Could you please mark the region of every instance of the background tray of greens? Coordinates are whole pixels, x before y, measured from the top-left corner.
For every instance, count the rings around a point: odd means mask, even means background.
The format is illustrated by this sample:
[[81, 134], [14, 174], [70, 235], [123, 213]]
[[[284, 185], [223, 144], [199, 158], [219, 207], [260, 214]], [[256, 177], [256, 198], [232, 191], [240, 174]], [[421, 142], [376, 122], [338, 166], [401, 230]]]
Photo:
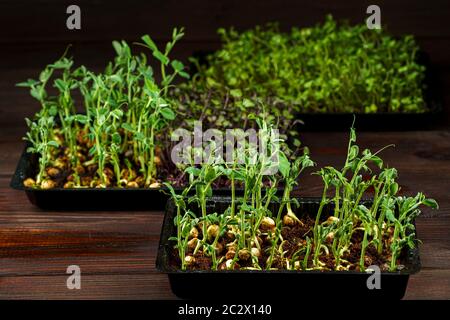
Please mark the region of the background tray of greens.
[[395, 37], [383, 30], [369, 30], [365, 24], [352, 26], [344, 22], [338, 23], [329, 15], [325, 22], [314, 27], [300, 29], [294, 28], [288, 33], [281, 32], [275, 23], [242, 32], [220, 29], [222, 48], [215, 52], [190, 58], [195, 71], [191, 80], [176, 87], [171, 93], [180, 103], [179, 109], [185, 112], [187, 119], [205, 119], [215, 127], [240, 125], [246, 114], [258, 113], [262, 106], [280, 120], [280, 126], [286, 133], [297, 121], [302, 121], [301, 130], [347, 130], [356, 113], [359, 130], [404, 130], [430, 127], [438, 118], [442, 108], [437, 77], [426, 54], [420, 50], [414, 38], [410, 36]]

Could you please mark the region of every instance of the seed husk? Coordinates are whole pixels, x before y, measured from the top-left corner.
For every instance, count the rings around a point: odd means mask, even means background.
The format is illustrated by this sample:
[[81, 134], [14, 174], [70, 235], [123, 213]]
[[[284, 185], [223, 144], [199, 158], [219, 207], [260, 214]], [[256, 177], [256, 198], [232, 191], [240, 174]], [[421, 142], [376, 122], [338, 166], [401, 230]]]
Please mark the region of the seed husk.
[[104, 171], [103, 171], [106, 176], [110, 179], [112, 179], [114, 177], [114, 173], [113, 170], [112, 170], [109, 168], [105, 168]]
[[55, 167], [49, 167], [48, 169], [47, 167], [47, 172], [48, 176], [50, 176], [52, 178], [57, 178], [61, 173], [60, 169], [59, 169]]
[[139, 188], [139, 187], [138, 183], [134, 181], [131, 181], [127, 183], [127, 187], [132, 188]]
[[85, 174], [86, 170], [85, 169], [82, 165], [78, 165], [75, 169], [76, 173], [80, 175]]
[[151, 183], [149, 186], [149, 188], [151, 188], [155, 189], [160, 187], [162, 185], [158, 182], [153, 182], [155, 183]]
[[213, 224], [209, 226], [208, 225], [207, 232], [207, 237], [210, 241], [216, 238], [219, 232], [219, 226], [214, 224]]
[[251, 255], [259, 258], [261, 256], [261, 252], [260, 249], [253, 247], [255, 248], [251, 248]]
[[334, 216], [329, 216], [326, 221], [328, 225], [339, 222], [339, 218], [338, 218]]
[[25, 187], [34, 187], [36, 183], [34, 179], [30, 178], [26, 178], [28, 179], [25, 179], [23, 183]]
[[227, 244], [226, 246], [228, 250], [236, 251], [237, 249], [237, 244], [234, 242]]
[[46, 179], [41, 182], [41, 188], [47, 190], [47, 189], [51, 189], [56, 187], [56, 182], [50, 179]]
[[228, 259], [233, 259], [235, 257], [236, 253], [234, 250], [228, 250], [225, 256], [227, 260]]
[[275, 222], [272, 218], [268, 217], [264, 217], [261, 221], [260, 228], [261, 230], [266, 231], [272, 230], [275, 229]]
[[238, 253], [239, 259], [246, 261], [247, 260], [250, 258], [250, 253], [248, 249], [240, 249]]
[[75, 185], [73, 181], [69, 181], [65, 183], [63, 187], [66, 188], [73, 188]]
[[217, 243], [215, 249], [217, 255], [221, 254], [224, 248], [223, 244], [221, 243]]
[[190, 251], [194, 251], [196, 247], [198, 242], [198, 238], [192, 238], [192, 239], [188, 241], [188, 247]]
[[230, 230], [228, 230], [225, 235], [226, 235], [226, 237], [228, 240], [233, 241], [235, 238], [235, 234]]
[[66, 167], [66, 163], [62, 158], [58, 158], [54, 161], [53, 165], [55, 165], [53, 166], [62, 170], [64, 170]]
[[263, 244], [263, 240], [258, 236], [255, 237], [256, 241], [255, 240], [251, 240], [251, 243], [252, 247], [258, 247], [262, 245]]
[[334, 240], [335, 234], [334, 232], [329, 232], [326, 237], [326, 241], [329, 243], [330, 243]]
[[87, 177], [83, 177], [82, 176], [81, 181], [82, 186], [90, 186], [91, 182], [92, 182], [92, 178], [90, 177], [85, 176]]
[[138, 183], [139, 187], [143, 187], [145, 184], [145, 180], [143, 176], [139, 176], [134, 180]]
[[197, 229], [198, 228], [192, 227], [189, 233], [189, 237], [192, 238], [198, 238], [199, 232]]
[[185, 263], [187, 266], [191, 266], [191, 265], [195, 264], [195, 257], [191, 256], [186, 256], [184, 259]]
[[283, 218], [283, 224], [286, 226], [292, 227], [295, 226], [296, 222], [292, 217], [286, 214]]

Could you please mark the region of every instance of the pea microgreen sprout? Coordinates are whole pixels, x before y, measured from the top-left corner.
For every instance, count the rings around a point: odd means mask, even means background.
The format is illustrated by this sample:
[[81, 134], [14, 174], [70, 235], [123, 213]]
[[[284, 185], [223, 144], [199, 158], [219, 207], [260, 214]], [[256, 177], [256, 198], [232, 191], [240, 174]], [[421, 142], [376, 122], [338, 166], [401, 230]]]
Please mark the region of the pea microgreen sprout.
[[287, 212], [284, 217], [284, 224], [290, 224], [301, 223], [301, 222], [292, 211], [290, 195], [295, 184], [296, 186], [299, 175], [307, 168], [315, 165], [309, 156], [309, 152], [308, 148], [304, 148], [303, 155], [297, 159], [291, 164], [286, 156], [283, 152], [280, 152], [279, 157], [279, 169], [284, 180], [284, 185], [285, 187], [278, 211], [275, 224], [276, 228], [274, 243], [271, 254], [268, 260], [267, 268], [270, 268], [273, 262], [275, 253], [275, 248], [280, 238], [281, 222], [282, 213], [285, 205], [287, 208]]
[[176, 207], [177, 212], [174, 223], [177, 227], [177, 235], [176, 239], [171, 239], [177, 241], [176, 247], [178, 250], [180, 259], [182, 266], [182, 270], [185, 270], [186, 266], [186, 260], [185, 262], [187, 242], [189, 233], [194, 226], [195, 228], [195, 223], [190, 223], [188, 218], [190, 216], [187, 211], [183, 217], [181, 214], [182, 210], [186, 211], [186, 205], [185, 198], [190, 189], [185, 189], [181, 195], [177, 195], [174, 190], [172, 186], [168, 183], [163, 183], [167, 188]]
[[411, 249], [415, 247], [415, 227], [413, 224], [414, 219], [420, 214], [419, 205], [425, 205], [437, 210], [438, 206], [436, 200], [426, 198], [422, 193], [418, 193], [415, 197], [397, 197], [398, 216], [397, 217], [390, 211], [387, 212], [387, 219], [394, 224], [394, 230], [390, 247], [392, 254], [390, 265], [390, 271], [396, 271], [398, 264], [397, 260], [404, 246], [408, 245]]
[[[182, 30], [175, 29], [173, 35], [164, 52], [160, 52], [148, 35], [142, 37], [147, 47], [151, 49], [154, 57], [161, 65], [164, 74], [162, 82], [158, 82], [154, 79], [152, 69], [144, 52], [136, 56], [125, 41], [114, 41], [113, 46], [116, 53], [115, 59], [109, 63], [103, 72], [96, 73], [83, 66], [74, 69], [72, 60], [64, 56], [45, 68], [40, 74], [38, 80], [29, 80], [17, 86], [30, 87], [30, 94], [40, 102], [42, 108], [29, 123], [35, 122], [41, 129], [31, 129], [27, 139], [33, 146], [28, 151], [38, 153], [40, 157], [40, 170], [36, 179], [27, 180], [28, 185], [40, 188], [44, 179], [47, 187], [63, 187], [68, 188], [91, 187], [159, 187], [161, 180], [160, 166], [170, 164], [162, 162], [165, 135], [171, 131], [166, 130], [176, 117], [176, 113], [170, 100], [166, 96], [168, 88], [177, 76], [188, 77], [181, 62], [169, 59], [169, 54], [183, 35]], [[56, 89], [56, 95], [49, 95], [45, 89], [51, 83]], [[81, 94], [80, 106], [75, 107], [75, 90]], [[46, 121], [38, 122], [40, 118], [53, 119], [55, 124]], [[45, 147], [49, 141], [53, 148]]]
[[[361, 152], [356, 143], [356, 132], [351, 128], [347, 157], [343, 168], [339, 170], [329, 166], [322, 168], [316, 173], [323, 178], [324, 187], [314, 220], [294, 213], [292, 206], [296, 201], [291, 198], [291, 192], [302, 170], [313, 165], [306, 147], [302, 156], [294, 160], [282, 155], [279, 162], [280, 175], [263, 176], [264, 170], [274, 165], [273, 160], [254, 153], [254, 146], [246, 141], [239, 153], [240, 159], [229, 163], [206, 161], [202, 165], [189, 167], [185, 170], [190, 177], [189, 183], [181, 195], [175, 194], [172, 188], [172, 196], [177, 207], [177, 237], [172, 237], [181, 260], [181, 269], [244, 270], [272, 270], [276, 269], [301, 270], [357, 270], [364, 272], [375, 260], [383, 271], [395, 271], [402, 268], [401, 255], [405, 248], [415, 246], [415, 230], [412, 222], [420, 212], [419, 206], [424, 204], [437, 209], [437, 203], [420, 193], [414, 197], [398, 196], [399, 188], [396, 180], [397, 170], [387, 167], [379, 156], [381, 150], [374, 153], [366, 149]], [[240, 197], [234, 195], [232, 203], [220, 211], [206, 204], [213, 192], [212, 183], [219, 178], [238, 179], [244, 190]], [[191, 190], [196, 193], [188, 198], [187, 202], [197, 204], [198, 210], [195, 214], [185, 207], [184, 200]], [[269, 137], [271, 125], [264, 119], [257, 118], [259, 127]], [[279, 200], [275, 191], [281, 180], [286, 185], [283, 195]], [[372, 188], [374, 195], [372, 202], [364, 199]], [[270, 152], [282, 152], [273, 148]]]
[[[37, 174], [35, 183], [45, 189], [55, 187], [50, 180], [43, 180], [45, 173], [45, 171], [50, 161], [52, 149], [60, 147], [56, 141], [52, 140], [51, 131], [54, 121], [52, 116], [46, 117], [41, 116], [37, 121], [33, 121], [26, 119], [27, 124], [29, 128], [29, 131], [24, 139], [30, 142], [33, 145], [26, 151], [39, 154], [39, 170]], [[31, 187], [34, 186], [34, 182], [30, 182], [27, 186]]]
[[[179, 29], [175, 28], [174, 27], [172, 35], [172, 40], [166, 44], [164, 52], [162, 52], [158, 49], [156, 45], [148, 35], [143, 36], [142, 39], [144, 41], [144, 45], [152, 51], [154, 57], [160, 61], [161, 76], [162, 78], [161, 85], [163, 88], [164, 95], [166, 95], [169, 87], [172, 82], [177, 74], [185, 78], [189, 78], [189, 74], [183, 71], [184, 67], [180, 61], [176, 60], [170, 61], [168, 57], [176, 42], [180, 40], [184, 35], [183, 28]], [[174, 71], [173, 74], [169, 75], [166, 72], [166, 67], [170, 64]]]

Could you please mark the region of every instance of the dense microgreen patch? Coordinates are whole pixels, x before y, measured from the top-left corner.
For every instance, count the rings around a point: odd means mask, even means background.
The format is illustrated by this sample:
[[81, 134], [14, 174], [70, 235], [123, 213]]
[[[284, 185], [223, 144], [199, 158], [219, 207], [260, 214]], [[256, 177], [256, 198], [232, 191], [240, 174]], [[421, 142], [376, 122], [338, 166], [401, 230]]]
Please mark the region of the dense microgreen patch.
[[[314, 173], [323, 179], [323, 192], [317, 212], [303, 212], [297, 199], [291, 196], [292, 187], [298, 182], [298, 177], [303, 170], [314, 165], [306, 148], [302, 156], [290, 161], [280, 150], [278, 164], [281, 175], [261, 175], [265, 168], [273, 166], [275, 162], [260, 158], [254, 166], [236, 163], [208, 163], [200, 167], [189, 167], [185, 171], [192, 176], [190, 183], [180, 195], [168, 184], [176, 209], [175, 223], [177, 230], [176, 236], [169, 240], [177, 241], [174, 249], [179, 256], [171, 262], [183, 270], [201, 269], [224, 270], [273, 270], [277, 269], [300, 270], [354, 270], [365, 271], [370, 265], [378, 265], [383, 271], [396, 271], [403, 268], [405, 248], [416, 246], [415, 228], [413, 221], [420, 213], [419, 206], [424, 205], [434, 208], [438, 207], [436, 200], [426, 198], [421, 192], [412, 197], [399, 195], [400, 189], [396, 181], [397, 171], [393, 168], [386, 167], [379, 154], [384, 148], [376, 152], [366, 149], [361, 152], [356, 142], [356, 132], [351, 128], [347, 156], [343, 168], [324, 167]], [[207, 195], [212, 195], [211, 182], [223, 175], [233, 181], [240, 180], [244, 187], [243, 195], [237, 198], [233, 192], [227, 206], [219, 211], [208, 205]], [[235, 157], [252, 158], [251, 146], [247, 145], [246, 150]], [[281, 198], [275, 191], [280, 182], [286, 186]], [[271, 127], [264, 121], [259, 119], [258, 123], [261, 128]], [[372, 201], [365, 198], [373, 192]], [[195, 196], [187, 196], [194, 189]]]
[[[164, 51], [160, 51], [148, 35], [143, 36], [141, 45], [149, 49], [153, 56], [160, 64], [162, 79], [159, 83], [155, 80], [152, 69], [145, 54], [133, 54], [129, 45], [124, 41], [114, 41], [113, 46], [116, 52], [116, 58], [100, 73], [95, 73], [82, 66], [74, 69], [72, 60], [64, 56], [54, 63], [47, 66], [41, 73], [38, 80], [31, 80], [17, 85], [30, 88], [31, 95], [41, 103], [41, 109], [32, 120], [28, 119], [29, 132], [25, 138], [32, 146], [29, 151], [39, 154], [39, 170], [35, 181], [31, 178], [25, 181], [25, 185], [43, 188], [51, 188], [61, 184], [65, 187], [102, 187], [116, 186], [140, 187], [159, 187], [159, 176], [158, 169], [162, 162], [161, 137], [175, 117], [175, 110], [165, 95], [176, 76], [188, 77], [181, 62], [168, 57], [175, 44], [183, 35], [183, 30], [174, 29], [172, 39], [166, 46]], [[77, 103], [82, 107], [75, 108], [74, 91], [79, 91], [83, 99]], [[53, 96], [46, 91], [51, 84], [57, 91]]]
[[412, 35], [395, 38], [383, 30], [369, 30], [365, 24], [352, 26], [346, 23], [338, 23], [329, 15], [325, 22], [310, 28], [294, 28], [288, 33], [282, 33], [274, 23], [263, 27], [259, 26], [247, 31], [239, 32], [232, 28], [219, 30], [222, 40], [222, 48], [207, 57], [207, 62], [202, 64], [196, 62], [198, 71], [188, 83], [177, 88], [172, 94], [180, 101], [180, 109], [197, 119], [202, 116], [215, 126], [231, 126], [242, 123], [242, 119], [246, 119], [246, 114], [259, 112], [258, 104], [254, 102], [263, 100], [274, 117], [280, 117], [280, 127], [288, 134], [296, 112], [319, 113], [323, 112], [364, 113], [387, 112], [422, 112], [426, 110], [422, 93], [425, 68], [417, 63], [418, 47]]

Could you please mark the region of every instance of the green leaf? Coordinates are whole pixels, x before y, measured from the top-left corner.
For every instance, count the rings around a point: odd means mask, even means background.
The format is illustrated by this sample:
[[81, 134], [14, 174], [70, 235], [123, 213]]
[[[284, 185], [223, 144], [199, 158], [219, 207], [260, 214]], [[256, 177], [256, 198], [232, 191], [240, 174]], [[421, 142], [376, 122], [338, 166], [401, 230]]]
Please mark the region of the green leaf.
[[48, 141], [47, 145], [48, 143], [48, 145], [53, 147], [58, 148], [59, 146], [58, 142], [51, 140], [52, 141]]
[[284, 152], [280, 151], [279, 154], [279, 160], [278, 167], [280, 172], [284, 178], [287, 178], [289, 176], [290, 170], [290, 163]]
[[49, 70], [47, 69], [46, 69], [42, 71], [39, 76], [39, 80], [42, 82], [44, 82], [48, 80], [50, 78], [51, 74]]
[[113, 41], [112, 43], [113, 47], [115, 50], [117, 54], [117, 55], [121, 55], [122, 51], [122, 48], [119, 42], [117, 41]]
[[386, 217], [389, 221], [393, 222], [397, 221], [397, 220], [394, 215], [394, 213], [391, 209], [387, 209], [386, 212]]
[[122, 123], [121, 127], [126, 130], [132, 132], [134, 132], [134, 129], [132, 125], [128, 123]]
[[111, 81], [116, 82], [114, 83], [119, 83], [123, 82], [122, 77], [121, 79], [120, 75], [115, 74], [113, 75], [112, 75], [109, 77]]
[[113, 143], [117, 144], [117, 145], [121, 143], [122, 140], [120, 134], [116, 132], [113, 133], [111, 138]]
[[434, 209], [439, 209], [439, 206], [436, 200], [430, 198], [426, 198], [428, 199], [425, 199], [422, 203], [425, 205]]
[[242, 97], [242, 91], [239, 89], [234, 89], [230, 90], [230, 95], [236, 98], [238, 98]]
[[390, 191], [392, 195], [396, 195], [399, 189], [399, 187], [398, 183], [395, 183], [394, 181], [394, 183], [390, 185]]
[[31, 79], [29, 79], [25, 82], [21, 82], [16, 84], [17, 87], [30, 87], [35, 85], [39, 83], [38, 81]]
[[85, 115], [78, 114], [74, 116], [75, 121], [76, 121], [82, 124], [86, 124], [88, 120], [88, 117]]
[[111, 114], [114, 118], [118, 120], [122, 117], [123, 113], [123, 111], [119, 109], [114, 109], [111, 113]]
[[159, 51], [155, 51], [157, 50], [153, 51], [153, 56], [159, 60], [159, 61], [165, 65], [167, 65], [169, 63], [169, 59], [163, 54]]
[[62, 92], [64, 92], [66, 90], [67, 86], [65, 82], [61, 79], [56, 79], [54, 83], [56, 88], [57, 88]]
[[31, 96], [38, 100], [42, 99], [41, 98], [41, 91], [36, 88], [37, 87], [32, 87], [30, 91]]
[[175, 118], [175, 114], [173, 110], [169, 108], [162, 108], [161, 111], [160, 111], [164, 118], [168, 119], [169, 120], [174, 120]]
[[348, 154], [349, 161], [351, 161], [357, 157], [359, 152], [359, 147], [357, 145], [353, 145], [350, 147], [349, 156]]
[[190, 76], [187, 72], [181, 71], [179, 73], [180, 76], [186, 79], [189, 79], [190, 77]]
[[207, 169], [205, 175], [205, 181], [208, 182], [213, 181], [217, 176], [214, 168], [212, 167], [207, 167]]
[[58, 111], [57, 107], [56, 105], [52, 105], [49, 109], [49, 115], [53, 117], [57, 115]]
[[247, 108], [249, 107], [253, 107], [255, 104], [249, 99], [244, 99], [243, 102], [243, 106]]
[[372, 156], [371, 161], [372, 161], [381, 169], [383, 166], [383, 161], [380, 157], [376, 156]]
[[150, 49], [154, 51], [158, 51], [157, 47], [156, 45], [150, 37], [149, 35], [145, 35], [141, 37], [141, 38], [144, 42]]
[[171, 63], [172, 68], [178, 72], [182, 71], [184, 68], [184, 67], [183, 63], [177, 60], [173, 60]]

